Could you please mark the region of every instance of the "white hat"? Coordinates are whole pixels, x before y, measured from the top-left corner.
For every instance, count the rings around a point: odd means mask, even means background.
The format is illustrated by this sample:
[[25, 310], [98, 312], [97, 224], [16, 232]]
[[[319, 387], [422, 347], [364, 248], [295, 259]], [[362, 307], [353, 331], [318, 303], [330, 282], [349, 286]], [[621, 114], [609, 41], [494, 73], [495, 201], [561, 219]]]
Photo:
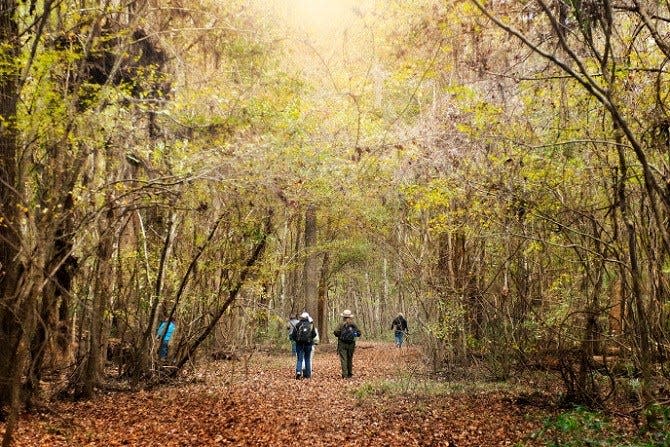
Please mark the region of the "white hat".
[[307, 312], [303, 312], [300, 316], [301, 319], [309, 319], [310, 317], [310, 316]]
[[342, 312], [341, 316], [345, 318], [353, 317], [353, 313], [348, 309], [347, 309]]

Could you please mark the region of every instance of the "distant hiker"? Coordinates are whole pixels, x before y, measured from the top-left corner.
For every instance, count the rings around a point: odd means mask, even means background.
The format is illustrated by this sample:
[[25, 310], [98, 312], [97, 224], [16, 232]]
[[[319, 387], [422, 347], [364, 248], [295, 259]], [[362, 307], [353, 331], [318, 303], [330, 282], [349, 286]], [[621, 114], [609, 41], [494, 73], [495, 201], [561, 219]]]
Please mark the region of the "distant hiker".
[[297, 356], [296, 363], [296, 379], [307, 379], [311, 378], [311, 366], [313, 343], [317, 334], [310, 316], [307, 312], [303, 312], [300, 316], [300, 320], [296, 325], [292, 335], [292, 340], [296, 342], [296, 352]]
[[159, 356], [161, 360], [167, 360], [169, 345], [176, 327], [174, 318], [170, 317], [163, 320], [159, 325], [156, 331], [156, 335], [160, 343], [159, 352]]
[[404, 340], [404, 336], [408, 333], [408, 325], [406, 320], [402, 313], [398, 313], [398, 314], [392, 322], [391, 329], [394, 330], [395, 342], [396, 347], [401, 348]]
[[296, 344], [292, 337], [294, 331], [297, 324], [298, 324], [299, 320], [295, 314], [291, 314], [289, 318], [288, 325], [287, 324], [288, 333], [288, 337], [291, 342], [292, 348], [292, 355], [296, 355]]
[[356, 338], [361, 336], [360, 330], [353, 321], [353, 313], [348, 309], [342, 312], [343, 321], [333, 333], [338, 339], [337, 351], [340, 359], [342, 375], [342, 378], [352, 378], [352, 370], [353, 356], [355, 349]]

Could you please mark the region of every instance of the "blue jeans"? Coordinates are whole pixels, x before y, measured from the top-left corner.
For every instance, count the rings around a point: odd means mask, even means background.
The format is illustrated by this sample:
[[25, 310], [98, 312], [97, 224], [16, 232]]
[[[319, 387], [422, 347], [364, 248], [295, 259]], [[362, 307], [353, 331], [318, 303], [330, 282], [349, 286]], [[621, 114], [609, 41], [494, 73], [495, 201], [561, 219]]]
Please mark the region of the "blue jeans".
[[161, 343], [159, 350], [159, 357], [164, 360], [167, 358], [168, 354], [168, 349], [169, 341], [165, 340], [164, 339]]
[[397, 347], [401, 347], [403, 342], [404, 336], [404, 332], [402, 331], [395, 331], [395, 343]]
[[303, 361], [304, 363], [304, 373], [303, 378], [311, 378], [311, 363], [312, 343], [296, 343], [296, 351], [297, 355], [296, 366], [296, 375], [302, 374], [303, 370]]

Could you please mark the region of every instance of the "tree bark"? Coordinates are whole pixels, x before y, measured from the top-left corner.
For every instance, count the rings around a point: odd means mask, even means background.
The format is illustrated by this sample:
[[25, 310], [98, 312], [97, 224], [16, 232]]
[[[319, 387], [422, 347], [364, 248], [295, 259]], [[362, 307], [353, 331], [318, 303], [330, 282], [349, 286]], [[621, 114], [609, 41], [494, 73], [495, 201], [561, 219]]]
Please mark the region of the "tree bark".
[[[78, 263], [72, 252], [74, 243], [73, 238], [74, 231], [71, 216], [73, 204], [71, 192], [67, 191], [63, 209], [65, 217], [59, 222], [55, 234], [48, 236], [53, 240], [51, 249], [47, 256], [46, 270], [47, 278], [43, 289], [41, 306], [38, 324], [35, 333], [31, 339], [30, 352], [32, 360], [27, 384], [31, 395], [39, 389], [44, 361], [48, 352], [58, 349], [61, 353], [67, 352], [70, 341], [68, 303], [72, 280]], [[57, 345], [48, 342], [53, 339]]]
[[107, 300], [111, 293], [111, 258], [114, 240], [113, 227], [113, 211], [110, 210], [99, 228], [100, 233], [97, 254], [97, 264], [95, 274], [95, 284], [93, 290], [91, 312], [89, 319], [89, 326], [88, 351], [84, 363], [81, 379], [75, 385], [77, 398], [91, 398], [94, 394], [95, 388], [99, 383], [103, 364], [106, 354], [103, 349], [106, 343], [105, 325], [103, 324], [105, 317]]
[[9, 414], [3, 445], [10, 444], [20, 404], [20, 380], [24, 347], [23, 340], [23, 318], [20, 285], [20, 280], [23, 270], [19, 257], [21, 241], [19, 230], [20, 211], [18, 206], [22, 205], [20, 179], [17, 162], [18, 146], [16, 124], [16, 113], [19, 94], [18, 73], [16, 62], [19, 51], [18, 25], [14, 16], [19, 3], [15, 0], [0, 0], [0, 45], [5, 49], [0, 55], [0, 63], [4, 68], [0, 81], [0, 341], [0, 415], [3, 419]]
[[318, 286], [318, 257], [315, 252], [317, 240], [317, 220], [316, 207], [313, 205], [309, 205], [305, 214], [304, 237], [304, 246], [305, 256], [302, 283], [302, 298], [301, 302], [302, 308], [297, 309], [300, 310], [303, 308], [309, 312], [314, 313], [318, 307], [318, 300], [317, 296]]
[[627, 198], [625, 182], [628, 169], [623, 150], [618, 146], [619, 164], [621, 171], [621, 175], [617, 190], [619, 200], [618, 204], [626, 234], [631, 285], [632, 303], [634, 322], [632, 327], [637, 337], [635, 341], [637, 361], [643, 380], [642, 394], [646, 401], [650, 398], [649, 391], [651, 383], [651, 344], [649, 332], [649, 322], [644, 302], [643, 289], [641, 282], [642, 274], [637, 252], [637, 230], [632, 217]]
[[328, 280], [330, 265], [330, 253], [326, 251], [323, 255], [323, 261], [322, 261], [318, 287], [318, 298], [316, 318], [317, 326], [321, 342], [328, 343], [328, 334], [326, 310], [327, 304]]

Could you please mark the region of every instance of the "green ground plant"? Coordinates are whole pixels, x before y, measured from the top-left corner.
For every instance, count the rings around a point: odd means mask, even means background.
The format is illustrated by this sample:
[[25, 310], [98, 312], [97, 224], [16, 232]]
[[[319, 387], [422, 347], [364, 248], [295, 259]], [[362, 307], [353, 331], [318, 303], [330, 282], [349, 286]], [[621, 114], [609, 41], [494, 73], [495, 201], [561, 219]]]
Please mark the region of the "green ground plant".
[[589, 446], [616, 447], [663, 447], [670, 446], [668, 408], [651, 408], [646, 412], [654, 415], [655, 425], [632, 435], [624, 431], [622, 427], [616, 426], [608, 416], [601, 412], [592, 411], [582, 407], [576, 407], [546, 420], [542, 429], [536, 433], [535, 437], [549, 447], [584, 447]]

